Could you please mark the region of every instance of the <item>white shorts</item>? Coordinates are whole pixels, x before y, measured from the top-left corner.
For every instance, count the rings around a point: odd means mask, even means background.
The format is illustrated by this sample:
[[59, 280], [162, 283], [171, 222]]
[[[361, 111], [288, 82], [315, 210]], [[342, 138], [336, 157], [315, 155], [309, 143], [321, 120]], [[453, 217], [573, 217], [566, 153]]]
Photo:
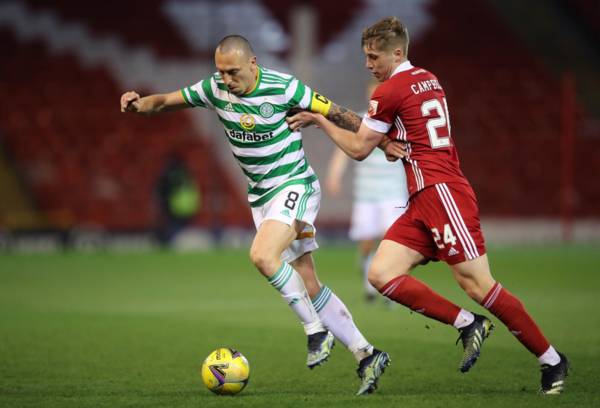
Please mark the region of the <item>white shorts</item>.
[[399, 200], [388, 200], [384, 201], [355, 201], [353, 205], [351, 223], [349, 234], [350, 239], [354, 241], [381, 239], [387, 230], [407, 209], [399, 207]]
[[270, 200], [263, 207], [252, 207], [251, 210], [255, 226], [258, 229], [265, 220], [276, 220], [291, 226], [295, 219], [307, 223], [299, 238], [292, 242], [288, 248], [282, 253], [281, 260], [284, 262], [291, 262], [298, 258], [306, 253], [314, 251], [319, 247], [316, 241], [316, 230], [314, 223], [320, 207], [321, 192], [319, 182], [315, 181], [307, 185], [303, 184], [291, 185], [285, 188]]

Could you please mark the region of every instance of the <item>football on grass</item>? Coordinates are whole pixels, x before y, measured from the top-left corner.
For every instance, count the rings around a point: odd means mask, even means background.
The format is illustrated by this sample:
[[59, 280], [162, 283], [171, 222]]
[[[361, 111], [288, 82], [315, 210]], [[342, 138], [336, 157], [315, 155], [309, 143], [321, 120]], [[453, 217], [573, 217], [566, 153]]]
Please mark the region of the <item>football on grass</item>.
[[242, 391], [247, 385], [249, 378], [249, 364], [246, 358], [240, 352], [230, 348], [218, 348], [207, 356], [202, 365], [201, 374], [204, 383], [209, 390], [218, 395], [233, 395]]

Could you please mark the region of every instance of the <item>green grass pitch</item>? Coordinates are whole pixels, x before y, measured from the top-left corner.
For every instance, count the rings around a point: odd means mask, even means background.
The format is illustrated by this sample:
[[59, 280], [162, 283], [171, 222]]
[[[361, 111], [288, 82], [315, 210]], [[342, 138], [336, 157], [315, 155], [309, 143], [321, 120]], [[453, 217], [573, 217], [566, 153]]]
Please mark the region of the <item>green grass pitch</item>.
[[[227, 250], [189, 254], [158, 252], [143, 254], [110, 254], [0, 255], [0, 407], [345, 407], [585, 407], [600, 406], [600, 248], [591, 246], [551, 247], [528, 248], [492, 248], [489, 254], [495, 277], [520, 298], [554, 344], [571, 358], [572, 369], [564, 396], [538, 397], [539, 371], [536, 359], [528, 354], [496, 318], [497, 329], [486, 343], [480, 362], [465, 376], [457, 372], [462, 349], [454, 344], [457, 331], [404, 309], [363, 304], [353, 248], [323, 248], [315, 254], [320, 277], [345, 301], [360, 328], [371, 342], [390, 353], [393, 362], [381, 379], [377, 393], [363, 398], [353, 396], [359, 384], [352, 355], [339, 343], [327, 364], [310, 372], [305, 366], [305, 337], [297, 320], [275, 291], [251, 266], [244, 251]], [[220, 346], [236, 347], [248, 358], [251, 368], [250, 384], [241, 394], [233, 397], [217, 397], [204, 388], [199, 377], [199, 367], [206, 354]], [[475, 311], [484, 311], [461, 292], [444, 265], [435, 264], [418, 268], [416, 275], [457, 303]]]

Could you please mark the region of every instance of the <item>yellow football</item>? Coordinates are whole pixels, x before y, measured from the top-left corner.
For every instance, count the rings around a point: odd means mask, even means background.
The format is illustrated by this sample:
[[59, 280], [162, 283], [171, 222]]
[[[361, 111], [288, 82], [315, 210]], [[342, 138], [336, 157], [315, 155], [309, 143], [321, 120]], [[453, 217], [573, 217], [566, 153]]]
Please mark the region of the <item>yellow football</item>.
[[219, 348], [212, 352], [204, 361], [201, 368], [201, 376], [204, 383], [209, 390], [218, 395], [233, 395], [242, 391], [248, 383], [250, 370], [248, 361], [241, 353], [231, 348]]

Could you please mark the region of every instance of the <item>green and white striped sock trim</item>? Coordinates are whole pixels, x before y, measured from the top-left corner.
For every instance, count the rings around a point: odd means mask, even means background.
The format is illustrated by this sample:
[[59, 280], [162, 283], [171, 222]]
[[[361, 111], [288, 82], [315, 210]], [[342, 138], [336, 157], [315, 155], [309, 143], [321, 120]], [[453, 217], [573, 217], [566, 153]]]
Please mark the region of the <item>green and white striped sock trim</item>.
[[329, 300], [332, 294], [331, 290], [327, 287], [326, 286], [322, 286], [320, 290], [317, 294], [312, 300], [313, 305], [317, 313], [320, 312], [327, 303]]
[[294, 271], [290, 265], [286, 263], [282, 263], [281, 267], [278, 270], [274, 275], [268, 278], [268, 282], [275, 288], [280, 291], [290, 279]]

